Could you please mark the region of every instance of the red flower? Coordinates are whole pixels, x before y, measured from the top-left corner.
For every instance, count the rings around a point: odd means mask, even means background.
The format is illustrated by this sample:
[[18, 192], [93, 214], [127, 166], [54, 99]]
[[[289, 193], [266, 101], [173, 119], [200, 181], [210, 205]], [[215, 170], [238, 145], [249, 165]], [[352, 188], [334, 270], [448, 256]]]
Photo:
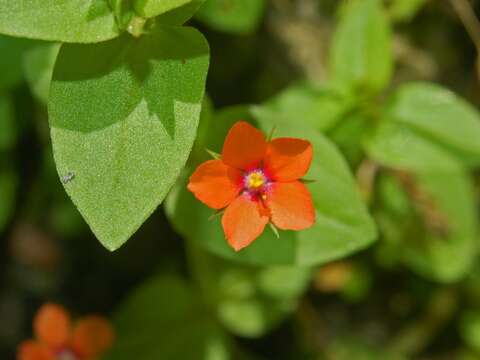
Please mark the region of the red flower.
[[109, 322], [103, 317], [91, 315], [80, 319], [72, 326], [70, 315], [62, 306], [50, 303], [42, 306], [36, 315], [33, 324], [35, 340], [29, 340], [24, 342], [18, 347], [17, 360], [91, 360], [96, 358], [108, 349], [113, 344], [113, 330]]
[[191, 176], [188, 188], [197, 198], [211, 208], [219, 210], [226, 208], [222, 221], [224, 232], [231, 247], [238, 251], [251, 243], [259, 236], [270, 221], [277, 227], [284, 230], [303, 230], [313, 225], [315, 221], [315, 212], [310, 193], [304, 184], [299, 180], [309, 169], [313, 155], [312, 145], [307, 141], [294, 138], [279, 138], [267, 142], [263, 133], [246, 122], [241, 121], [236, 123], [229, 131], [222, 150], [221, 160], [211, 160], [201, 164]]

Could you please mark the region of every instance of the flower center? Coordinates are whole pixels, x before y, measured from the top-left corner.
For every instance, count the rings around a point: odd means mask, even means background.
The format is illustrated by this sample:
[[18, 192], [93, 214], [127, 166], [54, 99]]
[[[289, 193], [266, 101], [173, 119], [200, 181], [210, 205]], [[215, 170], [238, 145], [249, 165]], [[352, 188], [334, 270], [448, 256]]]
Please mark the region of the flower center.
[[245, 174], [244, 179], [244, 185], [245, 191], [249, 193], [251, 196], [258, 197], [264, 197], [268, 187], [269, 183], [269, 179], [261, 169], [255, 169]]
[[246, 182], [246, 184], [248, 188], [253, 190], [257, 190], [264, 186], [266, 182], [266, 178], [263, 173], [264, 172], [258, 171], [254, 171], [247, 175]]

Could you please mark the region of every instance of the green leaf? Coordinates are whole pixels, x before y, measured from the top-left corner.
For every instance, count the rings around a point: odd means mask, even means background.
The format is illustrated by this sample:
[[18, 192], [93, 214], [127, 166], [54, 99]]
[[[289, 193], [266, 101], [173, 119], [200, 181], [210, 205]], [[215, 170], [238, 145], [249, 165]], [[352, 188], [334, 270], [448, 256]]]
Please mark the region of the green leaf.
[[466, 164], [480, 164], [480, 114], [474, 107], [450, 91], [438, 85], [427, 83], [412, 83], [400, 87], [395, 94], [386, 111], [391, 119], [407, 126], [411, 129], [443, 147]]
[[328, 132], [328, 136], [338, 147], [345, 156], [350, 164], [358, 165], [364, 158], [363, 142], [370, 130], [373, 122], [372, 118], [358, 112], [352, 112], [345, 115], [337, 125]]
[[206, 0], [193, 0], [180, 7], [176, 8], [156, 17], [155, 20], [158, 24], [176, 26], [184, 24], [187, 21], [195, 14], [204, 2]]
[[119, 28], [123, 30], [128, 28], [128, 26], [135, 15], [131, 0], [110, 0], [110, 6], [115, 16], [116, 21]]
[[56, 58], [60, 48], [60, 44], [54, 43], [41, 43], [28, 50], [25, 54], [24, 59], [24, 69], [25, 77], [29, 85], [32, 92], [38, 99], [44, 103], [47, 103], [50, 85]]
[[279, 299], [291, 299], [299, 297], [304, 293], [310, 281], [311, 272], [311, 268], [299, 267], [276, 266], [263, 268], [259, 271], [257, 276], [258, 286], [262, 293], [272, 298]]
[[113, 14], [107, 0], [45, 0], [41, 1], [33, 0], [0, 0], [0, 33], [14, 36], [54, 41], [83, 43], [104, 41], [118, 36], [118, 31]]
[[389, 9], [389, 14], [390, 12], [392, 18], [396, 21], [410, 21], [421, 9], [425, 5], [428, 0], [393, 0]]
[[15, 203], [16, 192], [17, 184], [17, 178], [11, 169], [7, 167], [0, 167], [0, 172], [0, 232], [2, 232], [10, 219]]
[[10, 149], [14, 146], [18, 135], [18, 130], [16, 126], [16, 120], [14, 114], [14, 110], [12, 100], [9, 95], [0, 95], [0, 151], [4, 151]]
[[446, 149], [431, 141], [407, 126], [397, 122], [387, 120], [382, 122], [374, 134], [365, 143], [366, 150], [371, 158], [383, 165], [390, 167], [415, 171], [445, 171], [458, 169], [461, 165], [456, 158], [449, 153]]
[[237, 335], [254, 338], [265, 335], [283, 320], [296, 308], [298, 297], [302, 295], [309, 283], [310, 277], [310, 269], [298, 267], [267, 267], [258, 269], [233, 267], [227, 267], [219, 270], [219, 288], [219, 301], [217, 309], [219, 319], [226, 328]]
[[330, 71], [335, 81], [359, 91], [377, 92], [386, 87], [390, 80], [393, 68], [393, 60], [391, 40], [391, 30], [380, 0], [351, 0], [346, 6], [335, 34], [334, 34], [330, 58]]
[[0, 74], [1, 72], [0, 81], [0, 90], [12, 88], [20, 84], [23, 80], [22, 60], [25, 52], [35, 43], [30, 40], [14, 38], [0, 35]]
[[363, 337], [358, 335], [358, 333], [352, 331], [346, 335], [336, 336], [334, 340], [329, 344], [325, 351], [327, 359], [344, 360], [349, 360], [353, 359], [358, 360], [382, 360], [386, 359], [391, 360], [407, 360], [407, 357], [402, 355], [391, 352], [385, 346], [381, 347], [372, 345], [369, 341], [366, 341]]
[[447, 222], [446, 227], [446, 234], [437, 234], [431, 231], [427, 232], [422, 240], [406, 248], [405, 261], [418, 272], [426, 276], [442, 282], [450, 282], [457, 281], [467, 274], [477, 257], [478, 225], [473, 184], [469, 176], [463, 171], [453, 172], [431, 172], [418, 174], [418, 180], [421, 188], [434, 199], [434, 204], [445, 217]]
[[289, 87], [263, 105], [264, 107], [273, 112], [277, 112], [280, 117], [289, 118], [293, 121], [300, 119], [321, 131], [327, 131], [336, 125], [348, 111], [352, 110], [353, 102], [342, 94], [338, 93], [333, 89], [327, 87], [322, 88], [309, 83], [301, 83]]
[[[267, 111], [261, 107], [254, 110], [257, 123], [266, 134], [275, 127], [274, 137], [291, 136], [311, 140], [314, 150], [314, 161], [307, 177], [316, 181], [309, 186], [317, 211], [317, 222], [312, 228], [299, 232], [283, 231], [279, 240], [270, 230], [266, 231], [250, 246], [237, 253], [227, 245], [219, 219], [208, 221], [213, 212], [197, 200], [186, 189], [186, 180], [192, 169], [185, 173], [183, 180], [179, 181], [166, 202], [166, 211], [177, 230], [184, 236], [200, 244], [215, 254], [241, 262], [260, 264], [286, 264], [311, 265], [323, 263], [346, 256], [367, 246], [375, 240], [376, 232], [374, 224], [361, 200], [352, 177], [344, 160], [336, 149], [327, 139], [310, 127], [299, 122], [293, 123]], [[216, 152], [221, 152], [221, 146], [228, 130], [234, 122], [240, 119], [249, 120], [247, 116], [237, 117], [248, 112], [248, 108], [237, 108], [221, 111], [210, 124], [211, 140], [207, 141], [206, 146]]]
[[141, 16], [147, 18], [155, 17], [162, 14], [191, 2], [193, 0], [134, 0], [134, 8], [137, 13]]
[[225, 336], [216, 323], [214, 318], [208, 310], [199, 302], [195, 292], [179, 277], [172, 275], [162, 275], [151, 279], [134, 291], [115, 313], [114, 320], [116, 339], [113, 349], [103, 358], [115, 360], [126, 360], [137, 359], [141, 360], [160, 359], [178, 360], [191, 359], [214, 360], [226, 360], [230, 358], [225, 342]]
[[[455, 170], [451, 169], [447, 171], [425, 171], [411, 174], [415, 186], [414, 190], [409, 185], [409, 192], [415, 191], [417, 199], [408, 195], [410, 205], [406, 207], [403, 199], [398, 199], [393, 203], [386, 197], [384, 191], [380, 192], [381, 200], [384, 205], [381, 221], [379, 223], [386, 240], [391, 242], [395, 246], [396, 252], [404, 263], [420, 274], [436, 281], [445, 282], [457, 281], [469, 272], [477, 255], [477, 245], [478, 227], [476, 215], [473, 184], [468, 175], [461, 169]], [[392, 228], [386, 232], [384, 225], [387, 220]], [[404, 193], [407, 190], [396, 183]], [[427, 223], [436, 223], [435, 229]], [[427, 199], [420, 203], [418, 198]]]
[[250, 33], [256, 30], [262, 19], [265, 7], [265, 0], [207, 0], [195, 17], [213, 29], [226, 32], [239, 34]]
[[468, 310], [461, 316], [460, 329], [460, 333], [464, 341], [473, 349], [477, 352], [480, 352], [480, 313], [476, 310]]
[[177, 178], [187, 159], [195, 139], [208, 66], [208, 44], [199, 32], [191, 28], [159, 28], [149, 34], [137, 39], [127, 35], [107, 42], [91, 45], [63, 45], [58, 56], [50, 91], [49, 110], [52, 140], [57, 168], [61, 179], [67, 179], [73, 174], [71, 181], [64, 181], [65, 188], [99, 240], [110, 250], [115, 250], [132, 235], [161, 202]]

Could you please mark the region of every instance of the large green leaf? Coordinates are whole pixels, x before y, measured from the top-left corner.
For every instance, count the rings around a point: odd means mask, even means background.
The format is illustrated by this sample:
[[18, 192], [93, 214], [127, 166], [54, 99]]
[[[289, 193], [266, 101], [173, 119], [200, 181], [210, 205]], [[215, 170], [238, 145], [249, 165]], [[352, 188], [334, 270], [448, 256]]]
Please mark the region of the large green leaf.
[[[314, 161], [307, 177], [316, 181], [309, 186], [317, 211], [317, 222], [312, 228], [299, 232], [281, 232], [280, 240], [268, 229], [252, 245], [238, 253], [234, 252], [227, 244], [222, 229], [219, 218], [209, 221], [212, 211], [198, 201], [186, 189], [186, 180], [192, 169], [185, 173], [183, 181], [179, 181], [166, 202], [167, 213], [174, 225], [181, 234], [221, 256], [244, 262], [260, 264], [288, 264], [309, 265], [322, 263], [346, 256], [367, 246], [374, 241], [376, 234], [375, 227], [357, 191], [354, 181], [344, 160], [332, 144], [318, 132], [306, 125], [279, 117], [277, 113], [258, 107], [255, 111], [256, 123], [267, 133], [275, 126], [275, 137], [292, 136], [310, 140], [314, 148]], [[204, 144], [206, 148], [219, 152], [224, 138], [232, 123], [243, 118], [248, 121], [248, 108], [237, 108], [223, 111], [209, 123], [209, 133], [213, 136]]]
[[175, 181], [187, 159], [195, 139], [208, 66], [208, 44], [199, 32], [191, 28], [160, 28], [138, 39], [126, 35], [107, 42], [91, 45], [62, 45], [54, 72], [49, 101], [49, 113], [53, 146], [58, 171], [68, 193], [100, 241], [111, 251], [120, 247], [157, 207]]
[[198, 297], [188, 284], [178, 277], [173, 275], [162, 275], [151, 279], [134, 291], [115, 313], [114, 322], [116, 333], [116, 340], [113, 348], [105, 358], [115, 360], [129, 360], [133, 359], [144, 360], [160, 359], [179, 360], [191, 359], [208, 360], [225, 360], [230, 358], [225, 342], [225, 336], [216, 323], [215, 319], [199, 301]]
[[197, 14], [197, 18], [212, 28], [221, 31], [236, 33], [246, 33], [253, 32], [258, 26], [262, 18], [265, 6], [265, 0], [207, 0]]
[[395, 94], [386, 111], [389, 118], [407, 126], [423, 136], [442, 146], [465, 163], [469, 164], [473, 163], [480, 164], [480, 114], [474, 107], [447, 89], [431, 83], [412, 83], [400, 87]]
[[118, 36], [118, 30], [115, 22], [115, 18], [107, 0], [0, 0], [0, 33], [14, 36], [46, 40], [83, 43], [103, 41]]
[[348, 2], [342, 14], [341, 19], [333, 39], [330, 60], [331, 73], [335, 81], [354, 88], [359, 91], [377, 91], [382, 89], [390, 82], [393, 66], [391, 43], [391, 30], [387, 19], [383, 11], [381, 0], [353, 0]]

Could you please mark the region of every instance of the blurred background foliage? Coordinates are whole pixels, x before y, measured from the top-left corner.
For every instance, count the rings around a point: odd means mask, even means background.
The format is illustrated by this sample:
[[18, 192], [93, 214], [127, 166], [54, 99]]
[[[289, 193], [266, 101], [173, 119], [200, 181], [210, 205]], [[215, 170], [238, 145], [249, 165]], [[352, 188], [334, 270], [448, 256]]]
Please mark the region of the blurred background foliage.
[[[111, 317], [117, 329], [117, 342], [106, 359], [221, 359], [480, 359], [480, 263], [478, 251], [480, 136], [478, 51], [480, 47], [479, 1], [455, 0], [208, 0], [189, 23], [201, 30], [210, 43], [212, 57], [198, 137], [187, 168], [165, 202], [122, 249], [110, 254], [97, 241], [63, 190], [53, 163], [45, 104], [59, 44], [0, 36], [0, 339], [0, 359], [14, 358], [16, 344], [31, 335], [31, 319], [38, 306], [47, 300], [61, 302], [77, 315], [95, 311]], [[289, 123], [279, 131], [311, 139], [317, 152], [313, 180], [319, 181], [313, 195], [322, 212], [342, 220], [326, 232], [284, 233], [279, 240], [269, 233], [252, 246], [236, 256], [226, 246], [218, 223], [207, 220], [211, 212], [185, 193], [185, 180], [196, 164], [206, 159], [205, 148], [218, 151], [229, 126], [238, 119], [250, 120], [267, 131], [274, 124]], [[337, 174], [342, 183], [335, 184], [330, 174]], [[360, 195], [352, 191], [354, 183]]]

